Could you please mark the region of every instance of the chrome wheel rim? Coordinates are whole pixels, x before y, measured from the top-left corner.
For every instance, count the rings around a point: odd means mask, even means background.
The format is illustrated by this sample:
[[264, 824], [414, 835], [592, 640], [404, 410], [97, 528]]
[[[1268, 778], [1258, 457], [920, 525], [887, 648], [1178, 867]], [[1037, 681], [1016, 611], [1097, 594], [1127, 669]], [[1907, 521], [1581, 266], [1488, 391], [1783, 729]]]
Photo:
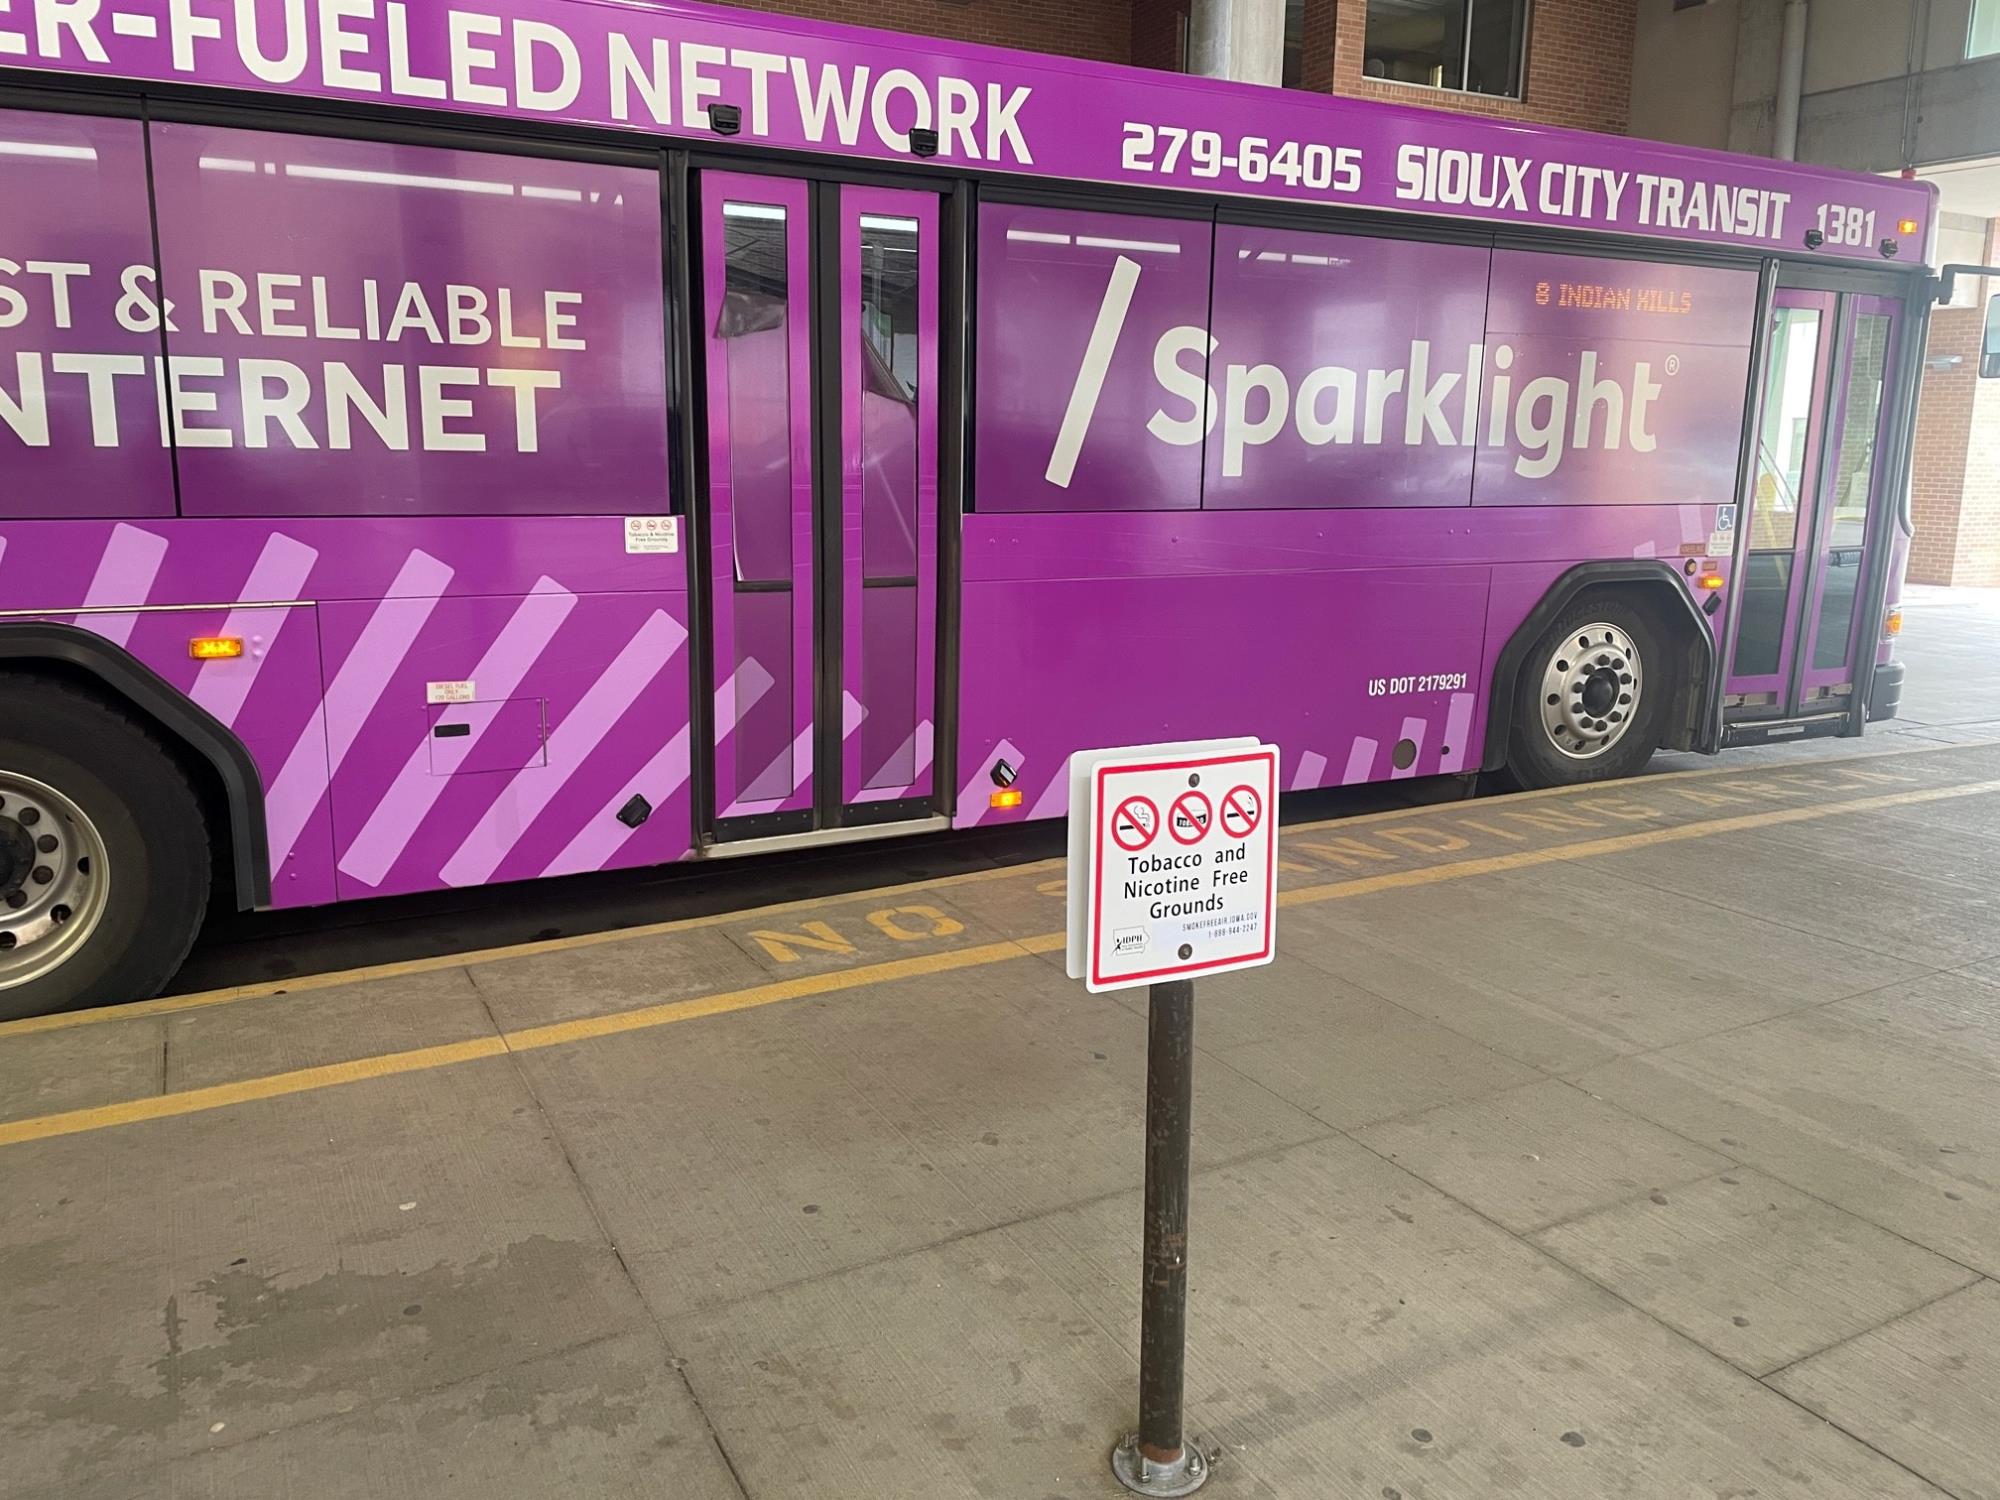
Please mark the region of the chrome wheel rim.
[[1641, 658], [1629, 633], [1607, 622], [1594, 622], [1575, 629], [1559, 643], [1546, 662], [1542, 681], [1541, 712], [1545, 731], [1555, 749], [1570, 760], [1586, 761], [1606, 755], [1629, 732], [1641, 703], [1644, 684]]
[[78, 804], [55, 788], [25, 775], [0, 768], [0, 991], [21, 986], [53, 972], [85, 946], [104, 918], [111, 876], [102, 835]]

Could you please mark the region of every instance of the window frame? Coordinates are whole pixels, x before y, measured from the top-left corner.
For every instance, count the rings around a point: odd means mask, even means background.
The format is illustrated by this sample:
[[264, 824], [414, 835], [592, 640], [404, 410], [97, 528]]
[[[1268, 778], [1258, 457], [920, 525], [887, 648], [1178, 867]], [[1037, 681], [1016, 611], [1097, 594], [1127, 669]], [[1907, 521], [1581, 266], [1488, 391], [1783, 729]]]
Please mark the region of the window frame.
[[[1972, 0], [1968, 7], [1967, 34], [1963, 50], [1963, 60], [1968, 62], [2000, 55], [2000, 0]], [[1982, 31], [1990, 31], [1990, 45], [1981, 45]]]
[[[1368, 10], [1364, 4], [1362, 84], [1380, 87], [1421, 89], [1433, 93], [1480, 99], [1525, 102], [1527, 98], [1527, 65], [1532, 40], [1535, 0], [1464, 0], [1464, 17], [1460, 48], [1458, 82], [1434, 84], [1371, 76], [1366, 71]], [[1517, 7], [1519, 14], [1519, 39], [1514, 58], [1514, 87], [1507, 92], [1470, 89], [1467, 84], [1471, 60], [1471, 37], [1476, 7], [1495, 4]]]

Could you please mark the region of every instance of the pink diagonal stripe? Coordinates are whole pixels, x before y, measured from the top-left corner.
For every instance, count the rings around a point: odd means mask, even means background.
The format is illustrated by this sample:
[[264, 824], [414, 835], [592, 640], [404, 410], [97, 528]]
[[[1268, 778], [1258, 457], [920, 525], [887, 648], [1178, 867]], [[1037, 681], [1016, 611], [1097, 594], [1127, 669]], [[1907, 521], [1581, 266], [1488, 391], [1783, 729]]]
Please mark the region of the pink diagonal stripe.
[[1445, 734], [1449, 753], [1441, 755], [1439, 771], [1457, 771], [1467, 765], [1471, 747], [1467, 744], [1476, 697], [1472, 692], [1452, 695], [1447, 715]]
[[1069, 779], [1066, 766], [1052, 776], [1047, 786], [1031, 808], [1028, 815], [1030, 819], [1050, 818], [1068, 812]]
[[655, 611], [550, 734], [546, 746], [547, 764], [518, 771], [439, 872], [444, 883], [458, 887], [481, 883], [491, 876], [548, 805], [619, 722], [685, 642], [688, 632], [665, 611]]
[[[910, 796], [910, 790], [924, 779], [924, 772], [930, 769], [930, 753], [934, 733], [927, 718], [923, 718], [889, 758], [887, 764], [870, 779], [870, 784], [854, 794], [855, 802], [885, 802], [897, 796]], [[902, 757], [903, 750], [911, 750], [913, 768], [907, 786], [875, 786]], [[1049, 798], [1044, 794], [1041, 802], [1036, 802], [1036, 812], [1030, 812], [1030, 818], [1038, 818], [1042, 804]]]
[[[137, 608], [146, 604], [169, 545], [164, 537], [122, 522], [114, 526], [82, 604], [87, 609]], [[83, 617], [76, 622], [120, 646], [127, 644], [137, 616], [116, 616]]]
[[324, 707], [304, 729], [276, 778], [266, 802], [273, 870], [280, 868], [317, 807], [355, 739], [413, 645], [454, 574], [454, 569], [419, 549], [407, 555], [383, 602], [377, 605], [327, 688]]
[[734, 729], [740, 720], [773, 686], [775, 680], [755, 657], [745, 659], [716, 691], [714, 719], [717, 745]]
[[[774, 809], [799, 792], [810, 778], [814, 767], [814, 726], [809, 724], [795, 735], [794, 740], [750, 785], [759, 785], [789, 759], [793, 774], [793, 791], [784, 798], [737, 800], [724, 810], [723, 817]], [[849, 739], [867, 716], [867, 710], [851, 692], [843, 692], [843, 740]]]
[[690, 766], [690, 729], [684, 724], [661, 750], [608, 800], [604, 807], [542, 871], [545, 876], [605, 869], [636, 831], [617, 821], [616, 814], [635, 794], [642, 794], [658, 810], [687, 782]]
[[[430, 775], [428, 744], [420, 716], [411, 716], [418, 727], [415, 746], [389, 788], [339, 862], [341, 872], [366, 885], [378, 887], [408, 845], [452, 778]], [[523, 599], [470, 675], [477, 688], [487, 700], [510, 698], [576, 605], [576, 597], [547, 576], [539, 578], [531, 595]], [[482, 726], [474, 725], [470, 740], [477, 741]]]
[[1291, 787], [1295, 791], [1305, 789], [1317, 788], [1327, 765], [1326, 757], [1315, 752], [1308, 751], [1300, 753]]
[[1367, 781], [1371, 777], [1374, 758], [1378, 747], [1378, 742], [1372, 738], [1357, 737], [1351, 747], [1342, 780], [1342, 785], [1351, 785]]
[[219, 631], [220, 635], [240, 638], [262, 636], [262, 642], [239, 658], [204, 662], [189, 695], [225, 726], [233, 726], [279, 634], [293, 611], [285, 608], [251, 607], [260, 602], [294, 601], [302, 596], [306, 581], [319, 555], [317, 550], [276, 531], [269, 536], [239, 596], [243, 606], [229, 611]]

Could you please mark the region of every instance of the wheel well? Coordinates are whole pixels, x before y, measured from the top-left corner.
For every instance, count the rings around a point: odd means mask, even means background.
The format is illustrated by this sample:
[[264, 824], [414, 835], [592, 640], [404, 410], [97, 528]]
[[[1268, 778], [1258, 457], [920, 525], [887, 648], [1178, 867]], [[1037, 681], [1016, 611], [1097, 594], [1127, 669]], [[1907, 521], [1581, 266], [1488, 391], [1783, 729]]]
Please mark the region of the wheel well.
[[147, 728], [168, 752], [195, 791], [205, 823], [226, 835], [212, 840], [217, 897], [245, 910], [269, 901], [269, 860], [261, 779], [245, 746], [223, 725], [117, 645], [72, 626], [38, 623], [0, 629], [0, 669], [60, 682], [91, 695]]
[[1715, 667], [1715, 638], [1682, 582], [1664, 562], [1634, 559], [1631, 563], [1579, 564], [1556, 581], [1507, 642], [1497, 658], [1491, 689], [1482, 770], [1498, 770], [1506, 764], [1518, 680], [1534, 645], [1561, 614], [1576, 604], [1597, 598], [1612, 598], [1642, 610], [1657, 624], [1667, 639], [1673, 671], [1673, 687], [1663, 744], [1672, 749], [1704, 749], [1709, 736], [1709, 687]]

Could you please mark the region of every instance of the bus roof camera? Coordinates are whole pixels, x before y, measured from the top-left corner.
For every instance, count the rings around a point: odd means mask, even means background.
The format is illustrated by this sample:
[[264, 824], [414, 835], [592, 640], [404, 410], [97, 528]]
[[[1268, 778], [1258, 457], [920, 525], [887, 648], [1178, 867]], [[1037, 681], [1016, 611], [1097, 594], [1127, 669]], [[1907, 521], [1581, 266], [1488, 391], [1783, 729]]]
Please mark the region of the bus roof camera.
[[909, 148], [912, 154], [920, 158], [929, 158], [935, 156], [939, 149], [939, 136], [936, 129], [925, 127], [913, 127], [909, 132]]
[[742, 125], [742, 113], [739, 106], [718, 103], [709, 106], [707, 111], [710, 127], [715, 133], [726, 136], [733, 136], [740, 133]]

